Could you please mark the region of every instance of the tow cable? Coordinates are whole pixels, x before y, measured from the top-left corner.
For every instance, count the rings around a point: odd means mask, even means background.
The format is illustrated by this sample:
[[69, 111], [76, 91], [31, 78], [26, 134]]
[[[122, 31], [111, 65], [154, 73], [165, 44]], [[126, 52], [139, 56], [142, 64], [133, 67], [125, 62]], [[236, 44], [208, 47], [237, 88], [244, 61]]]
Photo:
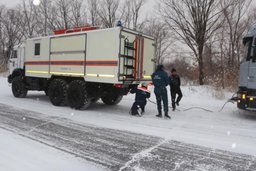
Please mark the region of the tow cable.
[[[233, 97], [224, 103], [224, 105], [219, 109], [221, 110], [215, 111], [209, 109], [203, 108], [205, 107], [201, 107], [195, 106], [197, 107], [192, 107], [182, 110], [176, 109], [177, 111], [184, 112], [196, 109], [202, 110], [210, 113], [219, 112], [219, 113], [223, 111], [223, 110], [226, 106], [228, 103], [232, 103], [233, 104], [237, 101], [237, 97], [235, 97], [236, 93], [232, 96]], [[157, 103], [149, 99], [148, 100], [149, 102], [153, 104], [157, 105]], [[168, 106], [170, 109], [174, 109], [172, 107]]]

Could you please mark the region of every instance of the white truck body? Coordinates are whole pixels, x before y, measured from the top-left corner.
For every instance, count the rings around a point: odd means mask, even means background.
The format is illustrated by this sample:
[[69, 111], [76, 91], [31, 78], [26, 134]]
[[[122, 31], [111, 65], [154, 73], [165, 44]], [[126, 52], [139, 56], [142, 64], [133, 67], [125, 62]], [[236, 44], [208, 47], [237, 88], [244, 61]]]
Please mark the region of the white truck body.
[[[10, 74], [7, 81], [12, 84], [12, 91], [14, 96], [20, 98], [26, 97], [28, 91], [32, 90], [43, 91], [48, 95], [53, 105], [60, 106], [68, 104], [71, 108], [80, 109], [86, 109], [92, 103], [101, 98], [104, 103], [108, 105], [114, 105], [119, 103], [124, 95], [128, 95], [129, 91], [142, 82], [149, 82], [155, 67], [155, 40], [151, 37], [132, 30], [121, 27], [114, 28], [85, 31], [76, 31], [44, 37], [40, 37], [26, 40], [20, 45], [14, 47], [14, 51], [10, 60]], [[78, 30], [81, 28], [76, 28], [73, 30]]]
[[[119, 27], [114, 28], [97, 30], [91, 31], [60, 35], [30, 39], [24, 42], [25, 52], [25, 75], [29, 77], [51, 78], [53, 76], [83, 77], [88, 82], [112, 83], [116, 84], [131, 80], [136, 82], [143, 81], [149, 81], [154, 69], [155, 49], [155, 42], [153, 38], [145, 35], [141, 35], [137, 32]], [[134, 69], [126, 68], [123, 57], [125, 50], [125, 39], [134, 44], [136, 50], [128, 50], [128, 55], [135, 58], [127, 61], [130, 67], [134, 66]], [[126, 78], [129, 74], [135, 76], [132, 78]], [[128, 70], [128, 73], [124, 73], [126, 69]]]

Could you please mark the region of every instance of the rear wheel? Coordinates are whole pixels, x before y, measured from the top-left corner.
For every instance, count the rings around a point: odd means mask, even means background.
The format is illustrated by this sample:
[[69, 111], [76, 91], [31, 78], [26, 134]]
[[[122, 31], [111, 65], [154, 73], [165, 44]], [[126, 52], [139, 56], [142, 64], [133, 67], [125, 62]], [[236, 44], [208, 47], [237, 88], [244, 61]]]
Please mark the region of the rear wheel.
[[107, 105], [116, 105], [120, 103], [123, 97], [124, 96], [114, 93], [110, 93], [105, 96], [101, 98], [103, 102]]
[[90, 105], [91, 104], [91, 100], [88, 95], [88, 93], [86, 87], [86, 83], [84, 81], [80, 80], [75, 80], [70, 83], [68, 91], [68, 102], [70, 107], [79, 110], [83, 110], [87, 109]]
[[12, 92], [15, 97], [20, 98], [25, 98], [27, 94], [28, 89], [27, 91], [26, 86], [21, 77], [15, 77], [14, 79], [13, 77], [12, 86]]
[[50, 83], [50, 85], [48, 91], [48, 93], [51, 103], [56, 106], [63, 106], [67, 104], [67, 89], [68, 85], [66, 81], [61, 79], [56, 79], [54, 80]]

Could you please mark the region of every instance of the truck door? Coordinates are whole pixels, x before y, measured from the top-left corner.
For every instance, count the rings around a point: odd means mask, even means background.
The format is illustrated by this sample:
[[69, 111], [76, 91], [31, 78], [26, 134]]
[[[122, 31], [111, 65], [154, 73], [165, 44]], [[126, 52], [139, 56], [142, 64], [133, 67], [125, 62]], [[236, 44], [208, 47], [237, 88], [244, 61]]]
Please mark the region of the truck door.
[[22, 48], [19, 48], [18, 52], [17, 67], [19, 68], [23, 68], [24, 66], [25, 51], [25, 47], [20, 47]]
[[[254, 52], [255, 47], [256, 49], [256, 40], [254, 37], [254, 42], [248, 42], [247, 44], [249, 43], [252, 44], [248, 46], [252, 48], [248, 48], [249, 58], [247, 58], [247, 61], [241, 65], [241, 71], [243, 75], [247, 74], [244, 72], [248, 72], [248, 76], [247, 77], [243, 76], [240, 77], [241, 81], [244, 81], [244, 79], [248, 79], [247, 88], [250, 89], [256, 89], [256, 58]], [[246, 68], [247, 66], [248, 64], [248, 68]]]
[[16, 69], [18, 68], [18, 64], [17, 59], [18, 61], [17, 57], [18, 59], [18, 50], [16, 49], [15, 48], [12, 52], [11, 57], [9, 61], [9, 70], [10, 74]]
[[140, 73], [139, 71], [140, 76], [140, 80], [143, 81], [149, 81], [151, 80], [151, 76], [154, 71], [155, 67], [155, 58], [156, 52], [155, 54], [156, 47], [155, 40], [147, 37], [143, 37], [141, 44], [142, 48], [140, 49], [142, 50], [141, 54], [140, 69]]
[[85, 68], [86, 46], [86, 34], [81, 34], [77, 35], [63, 35], [65, 36], [51, 38], [50, 57], [50, 73], [53, 75], [74, 76], [72, 77], [84, 77], [85, 75]]
[[147, 81], [151, 80], [151, 76], [152, 72], [153, 74], [155, 62], [154, 64], [155, 52], [154, 39], [149, 38], [145, 36], [134, 33], [129, 32], [127, 31], [123, 31], [122, 34], [121, 43], [120, 62], [120, 73], [119, 71], [120, 80], [127, 81]]

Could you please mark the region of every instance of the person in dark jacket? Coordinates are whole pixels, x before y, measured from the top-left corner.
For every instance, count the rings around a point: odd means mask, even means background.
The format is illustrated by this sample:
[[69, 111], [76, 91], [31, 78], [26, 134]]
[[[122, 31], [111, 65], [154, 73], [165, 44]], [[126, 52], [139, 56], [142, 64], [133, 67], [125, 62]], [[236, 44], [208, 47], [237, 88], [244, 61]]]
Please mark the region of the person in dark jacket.
[[[170, 79], [170, 87], [171, 93], [172, 103], [173, 111], [175, 111], [176, 107], [176, 105], [179, 106], [179, 102], [180, 102], [183, 96], [182, 92], [180, 87], [181, 83], [179, 75], [177, 73], [176, 69], [172, 69]], [[176, 95], [178, 95], [177, 99], [176, 100]]]
[[[133, 94], [136, 93], [135, 100], [135, 101], [132, 107], [130, 112], [131, 112], [132, 115], [140, 115], [144, 113], [145, 111], [145, 107], [147, 103], [147, 99], [150, 98], [150, 91], [148, 89], [147, 83], [142, 83], [142, 86], [140, 87], [135, 87], [129, 92]], [[139, 109], [141, 109], [141, 112], [139, 112]]]
[[155, 116], [160, 117], [162, 117], [162, 100], [163, 102], [164, 109], [165, 115], [165, 117], [170, 118], [170, 117], [168, 114], [168, 98], [167, 91], [166, 87], [169, 85], [170, 81], [168, 75], [164, 70], [164, 66], [163, 65], [159, 65], [156, 70], [152, 75], [152, 78], [153, 84], [155, 87], [154, 92], [156, 96], [158, 112], [158, 115]]

